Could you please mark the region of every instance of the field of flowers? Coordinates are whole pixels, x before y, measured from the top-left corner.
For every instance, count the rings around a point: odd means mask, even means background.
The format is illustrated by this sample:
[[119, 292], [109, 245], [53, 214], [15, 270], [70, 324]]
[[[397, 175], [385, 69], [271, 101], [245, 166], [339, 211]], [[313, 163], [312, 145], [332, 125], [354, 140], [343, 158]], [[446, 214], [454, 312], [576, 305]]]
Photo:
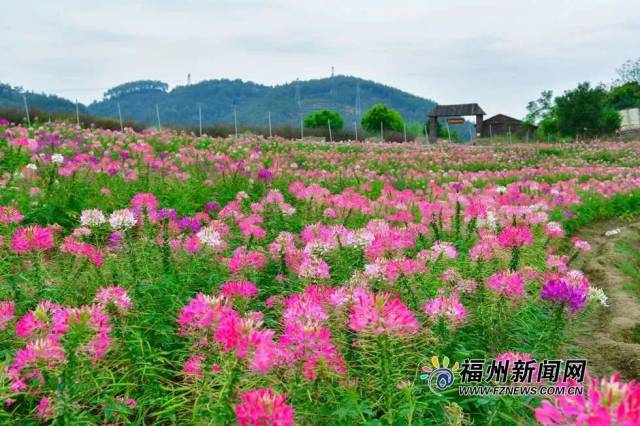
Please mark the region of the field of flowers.
[[578, 227], [602, 217], [630, 215], [640, 211], [640, 143], [422, 147], [410, 144], [318, 144], [254, 138], [214, 139], [166, 131], [116, 132], [49, 123], [29, 130], [0, 121], [0, 422], [4, 424], [138, 424], [343, 425], [504, 424], [638, 424], [640, 420], [640, 385], [617, 378], [590, 378], [588, 395], [544, 400], [539, 396], [514, 397], [458, 396], [457, 384], [436, 394], [420, 376], [435, 356], [460, 363], [469, 358], [563, 359], [579, 353], [570, 336], [583, 319], [606, 306], [606, 296], [571, 264], [590, 244], [571, 236]]

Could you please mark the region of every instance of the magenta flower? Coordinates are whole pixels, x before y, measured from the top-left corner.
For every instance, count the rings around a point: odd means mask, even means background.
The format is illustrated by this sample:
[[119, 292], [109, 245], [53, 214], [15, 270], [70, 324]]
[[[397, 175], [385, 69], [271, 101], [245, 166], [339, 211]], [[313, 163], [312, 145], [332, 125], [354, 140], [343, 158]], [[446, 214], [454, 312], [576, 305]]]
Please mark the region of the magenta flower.
[[28, 386], [27, 381], [32, 378], [36, 378], [40, 383], [44, 383], [44, 378], [38, 369], [39, 367], [54, 368], [58, 365], [66, 362], [66, 355], [63, 347], [56, 336], [49, 336], [43, 339], [37, 339], [27, 344], [26, 348], [17, 351], [13, 361], [7, 368], [7, 375], [12, 383], [10, 387], [12, 392], [18, 392], [26, 390]]
[[262, 313], [253, 312], [244, 317], [240, 317], [235, 311], [222, 316], [215, 334], [215, 339], [222, 347], [226, 352], [234, 352], [237, 357], [242, 358], [249, 358], [250, 370], [265, 372], [269, 371], [273, 364], [277, 355], [277, 349], [273, 340], [274, 331], [267, 329], [261, 329], [262, 323]]
[[46, 227], [42, 227], [38, 225], [32, 225], [30, 226], [18, 228], [13, 236], [11, 248], [13, 252], [21, 255], [31, 251], [41, 251], [48, 250], [54, 247], [53, 229]]
[[158, 206], [158, 202], [156, 196], [152, 194], [148, 193], [138, 193], [132, 198], [131, 205], [139, 212], [145, 209], [148, 211], [155, 211]]
[[46, 300], [39, 303], [34, 310], [28, 312], [19, 319], [16, 324], [16, 335], [21, 338], [25, 339], [35, 337], [43, 337], [47, 335], [58, 335], [66, 333], [68, 328], [68, 317], [65, 308], [50, 301]]
[[260, 226], [263, 222], [263, 218], [259, 215], [250, 215], [250, 216], [238, 218], [237, 221], [238, 226], [242, 234], [248, 237], [253, 237], [257, 239], [263, 239], [266, 235], [266, 231]]
[[591, 246], [588, 242], [575, 237], [572, 240], [575, 249], [579, 251], [586, 252], [592, 251], [591, 250]]
[[549, 222], [545, 225], [544, 230], [545, 234], [550, 238], [560, 238], [564, 237], [565, 233], [563, 229], [561, 224], [557, 222]]
[[294, 409], [290, 406], [286, 404], [286, 396], [275, 392], [270, 389], [256, 389], [240, 394], [240, 401], [235, 407], [236, 420], [240, 426], [264, 426], [268, 425], [279, 426], [293, 426], [294, 422]]
[[222, 285], [221, 289], [221, 293], [225, 296], [230, 298], [236, 296], [249, 298], [254, 296], [259, 292], [255, 284], [249, 281], [228, 281]]
[[499, 295], [501, 295], [509, 299], [517, 299], [526, 296], [526, 292], [524, 286], [524, 281], [519, 272], [512, 272], [502, 271], [494, 274], [487, 280], [487, 287]]
[[535, 417], [542, 425], [553, 426], [574, 425], [578, 426], [599, 425], [640, 425], [640, 384], [634, 381], [626, 382], [621, 381], [618, 372], [609, 378], [593, 379], [588, 385], [588, 391], [586, 395], [565, 395], [559, 396], [552, 401], [544, 400], [539, 408], [535, 408]]
[[227, 304], [227, 300], [222, 296], [218, 297], [206, 295], [202, 293], [198, 293], [195, 298], [191, 299], [188, 305], [182, 308], [177, 321], [180, 326], [180, 333], [185, 334], [194, 333], [199, 334], [214, 331], [221, 317], [234, 310]]
[[252, 270], [263, 270], [268, 258], [263, 253], [256, 251], [251, 251], [244, 247], [238, 247], [233, 253], [232, 257], [227, 261], [229, 269], [233, 273], [246, 272]]
[[10, 321], [14, 319], [14, 315], [15, 303], [14, 301], [0, 301], [0, 331], [4, 331]]
[[183, 367], [183, 373], [187, 376], [191, 376], [196, 378], [200, 378], [204, 376], [204, 372], [202, 364], [206, 357], [203, 355], [192, 355], [185, 363]]
[[49, 398], [45, 397], [43, 397], [37, 407], [37, 413], [39, 417], [46, 420], [52, 417], [54, 413], [53, 411], [52, 402]]
[[6, 207], [0, 206], [0, 223], [8, 224], [17, 223], [21, 222], [24, 218], [22, 214], [16, 209], [12, 207], [8, 206]]
[[532, 234], [529, 228], [525, 226], [508, 226], [502, 230], [498, 236], [498, 242], [501, 247], [506, 248], [515, 248], [524, 246], [532, 244], [533, 240]]
[[543, 300], [560, 305], [562, 307], [567, 311], [571, 313], [575, 313], [584, 309], [588, 302], [588, 296], [589, 286], [573, 285], [568, 279], [562, 278], [563, 279], [550, 280], [545, 283], [541, 290], [540, 296]]
[[99, 289], [94, 300], [97, 304], [104, 308], [108, 307], [109, 305], [113, 305], [119, 312], [126, 312], [131, 306], [131, 301], [126, 290], [117, 286], [111, 286], [109, 287], [104, 287]]
[[349, 326], [353, 331], [368, 333], [398, 335], [415, 333], [418, 329], [418, 324], [412, 311], [396, 296], [386, 293], [374, 293], [361, 288], [354, 291], [353, 298], [353, 304], [349, 320]]
[[466, 317], [467, 312], [464, 306], [461, 302], [458, 294], [455, 292], [448, 296], [441, 294], [435, 298], [427, 301], [423, 308], [424, 313], [434, 321], [437, 321], [438, 318], [442, 318], [454, 327], [463, 323]]
[[76, 240], [73, 236], [67, 236], [63, 241], [60, 247], [61, 252], [66, 253], [85, 258], [98, 268], [101, 268], [103, 264], [103, 257], [101, 251], [96, 246]]

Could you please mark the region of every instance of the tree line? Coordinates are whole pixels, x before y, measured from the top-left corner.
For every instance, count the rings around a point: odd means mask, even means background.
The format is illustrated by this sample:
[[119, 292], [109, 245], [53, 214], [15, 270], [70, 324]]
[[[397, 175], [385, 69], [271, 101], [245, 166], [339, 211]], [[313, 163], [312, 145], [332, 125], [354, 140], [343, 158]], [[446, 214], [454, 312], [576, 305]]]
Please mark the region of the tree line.
[[608, 86], [601, 84], [594, 86], [587, 82], [579, 83], [576, 88], [565, 91], [562, 95], [554, 97], [553, 92], [549, 90], [543, 91], [538, 99], [528, 103], [527, 108], [528, 113], [525, 119], [525, 125], [536, 128], [537, 136], [543, 139], [594, 137], [613, 134], [619, 130], [621, 123], [620, 110], [640, 107], [640, 58], [634, 61], [629, 60], [616, 70], [618, 77]]

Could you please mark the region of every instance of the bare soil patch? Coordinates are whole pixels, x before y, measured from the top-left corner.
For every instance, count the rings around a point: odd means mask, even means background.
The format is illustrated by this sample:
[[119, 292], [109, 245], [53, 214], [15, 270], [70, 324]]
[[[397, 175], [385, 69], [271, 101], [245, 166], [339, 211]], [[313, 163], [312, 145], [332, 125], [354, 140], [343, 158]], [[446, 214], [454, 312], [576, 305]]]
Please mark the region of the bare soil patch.
[[[583, 349], [588, 360], [591, 377], [599, 377], [609, 375], [616, 371], [620, 371], [624, 379], [640, 379], [640, 281], [629, 273], [640, 265], [640, 223], [624, 224], [620, 222], [607, 221], [587, 226], [578, 233], [579, 237], [591, 243], [592, 251], [585, 256], [575, 265], [586, 273], [592, 285], [603, 289], [609, 298], [609, 307], [597, 309], [587, 321], [577, 338], [578, 345]], [[620, 228], [620, 234], [606, 237], [606, 232], [616, 228]]]

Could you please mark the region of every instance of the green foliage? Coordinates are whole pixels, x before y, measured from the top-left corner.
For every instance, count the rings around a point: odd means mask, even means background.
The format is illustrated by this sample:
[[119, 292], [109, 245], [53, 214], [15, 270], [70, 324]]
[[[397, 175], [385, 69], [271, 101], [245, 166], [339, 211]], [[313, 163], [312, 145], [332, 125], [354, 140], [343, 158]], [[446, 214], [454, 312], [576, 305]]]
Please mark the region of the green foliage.
[[448, 127], [445, 123], [444, 127], [439, 121], [437, 124], [437, 137], [440, 139], [447, 139], [445, 140], [451, 139], [451, 141], [460, 142], [462, 139], [456, 130], [453, 130], [449, 125]]
[[612, 87], [608, 96], [608, 103], [610, 107], [617, 110], [640, 107], [640, 82], [632, 81], [616, 87]]
[[328, 123], [331, 122], [331, 129], [341, 129], [344, 123], [343, 119], [339, 113], [334, 111], [324, 109], [313, 114], [306, 116], [304, 120], [304, 126], [311, 128], [321, 128], [328, 127]]
[[557, 119], [558, 127], [558, 131], [561, 136], [574, 136], [578, 134], [605, 134], [615, 132], [619, 127], [620, 123], [620, 119], [616, 111], [608, 108], [607, 103], [607, 93], [604, 87], [600, 86], [596, 87], [592, 87], [587, 81], [578, 85], [576, 89], [565, 92], [563, 96], [555, 98], [555, 115]]
[[[43, 113], [40, 118], [47, 118], [47, 114], [52, 113], [71, 113], [75, 114], [76, 108], [75, 103], [57, 96], [40, 94], [23, 90], [21, 87], [13, 87], [7, 84], [0, 83], [0, 108], [7, 109], [18, 110], [22, 113], [25, 112], [23, 94], [26, 98], [30, 109], [41, 109]], [[81, 113], [86, 113], [86, 107], [80, 104], [79, 108]]]
[[609, 100], [609, 94], [603, 86], [592, 87], [587, 81], [579, 84], [575, 89], [566, 91], [563, 95], [556, 97], [551, 104], [552, 91], [545, 91], [538, 100], [530, 102], [527, 108], [529, 112], [525, 121], [532, 124], [539, 119], [538, 130], [540, 137], [558, 136], [571, 138], [579, 136], [593, 136], [614, 133], [620, 126], [621, 118], [615, 109], [611, 107]]
[[109, 99], [116, 98], [135, 93], [154, 91], [166, 92], [168, 89], [168, 84], [157, 80], [137, 80], [139, 81], [128, 82], [114, 87], [108, 90], [104, 93], [104, 97]]
[[372, 132], [379, 131], [382, 125], [383, 128], [388, 130], [403, 131], [404, 121], [400, 113], [383, 104], [376, 104], [364, 114], [361, 123], [362, 127], [366, 130]]
[[616, 85], [623, 85], [627, 83], [634, 82], [640, 83], [640, 57], [634, 61], [630, 60], [626, 61], [620, 68], [616, 70], [618, 77], [615, 82]]
[[526, 107], [528, 112], [526, 117], [524, 121], [527, 123], [534, 124], [539, 121], [544, 120], [551, 111], [553, 106], [553, 93], [550, 89], [542, 92], [540, 96], [537, 100], [529, 102]]
[[564, 230], [565, 229], [569, 235], [575, 233], [579, 228], [595, 221], [616, 218], [628, 219], [640, 215], [640, 190], [635, 190], [625, 194], [617, 194], [607, 198], [597, 195], [584, 194], [583, 199], [583, 203], [570, 209], [559, 209], [551, 216], [556, 220], [562, 221]]

